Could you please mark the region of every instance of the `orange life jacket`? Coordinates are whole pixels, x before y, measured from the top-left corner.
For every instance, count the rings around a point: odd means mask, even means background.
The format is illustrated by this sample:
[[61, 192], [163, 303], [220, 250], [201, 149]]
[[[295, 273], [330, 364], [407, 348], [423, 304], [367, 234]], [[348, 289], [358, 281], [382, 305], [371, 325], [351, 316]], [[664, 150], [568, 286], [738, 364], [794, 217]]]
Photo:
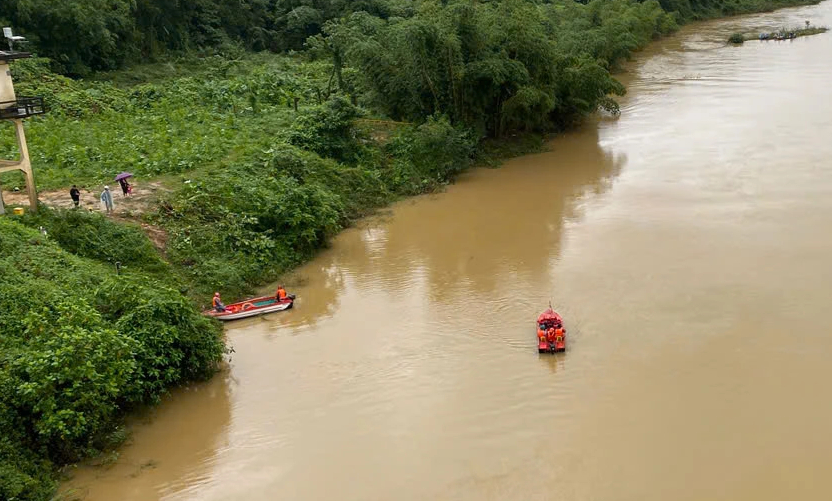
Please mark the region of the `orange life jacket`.
[[212, 301], [212, 305], [214, 308], [218, 307], [220, 302], [220, 298], [216, 296], [214, 296]]
[[281, 288], [279, 288], [276, 295], [279, 300], [282, 300], [286, 298], [287, 296], [285, 289]]

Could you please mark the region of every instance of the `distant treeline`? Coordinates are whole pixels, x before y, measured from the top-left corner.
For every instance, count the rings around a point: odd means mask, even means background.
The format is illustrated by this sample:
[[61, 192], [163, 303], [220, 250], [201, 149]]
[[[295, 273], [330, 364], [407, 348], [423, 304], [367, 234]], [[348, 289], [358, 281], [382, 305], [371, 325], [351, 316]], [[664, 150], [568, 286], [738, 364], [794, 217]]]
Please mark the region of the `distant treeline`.
[[331, 61], [333, 71], [325, 93], [339, 92], [396, 120], [421, 121], [432, 115], [446, 115], [451, 121], [499, 138], [505, 130], [556, 129], [599, 108], [617, 114], [617, 104], [609, 96], [624, 94], [624, 89], [610, 74], [617, 64], [652, 39], [676, 29], [680, 21], [770, 9], [807, 0], [597, 0], [587, 2], [510, 0], [478, 2], [455, 0], [64, 0], [6, 0], [0, 18], [29, 38], [32, 50], [51, 60], [54, 71], [73, 77], [161, 59], [174, 54], [220, 54], [234, 58], [248, 51], [306, 51], [310, 56]]
[[306, 37], [319, 33], [325, 21], [361, 10], [383, 19], [392, 16], [409, 16], [413, 14], [413, 2], [404, 0], [94, 0], [5, 0], [0, 11], [0, 19], [15, 27], [19, 33], [30, 38], [39, 54], [55, 61], [66, 74], [85, 75], [91, 71], [110, 70], [126, 64], [140, 62], [168, 51], [195, 51], [220, 49], [230, 43], [238, 43], [253, 51], [267, 50], [276, 52], [301, 49]]
[[[465, 7], [476, 10], [506, 2], [416, 2], [408, 0], [61, 0], [5, 0], [0, 11], [0, 20], [29, 38], [40, 55], [52, 59], [63, 73], [78, 76], [94, 71], [109, 70], [156, 57], [168, 51], [216, 51], [235, 44], [249, 50], [278, 52], [303, 49], [306, 38], [322, 32], [328, 21], [347, 17], [358, 12], [383, 21], [421, 18], [427, 10]], [[659, 0], [662, 10], [675, 15], [677, 21], [772, 9], [786, 5], [808, 2], [796, 0]], [[549, 5], [565, 6], [563, 2], [524, 2], [527, 7]], [[633, 20], [623, 17], [620, 24], [627, 25]]]

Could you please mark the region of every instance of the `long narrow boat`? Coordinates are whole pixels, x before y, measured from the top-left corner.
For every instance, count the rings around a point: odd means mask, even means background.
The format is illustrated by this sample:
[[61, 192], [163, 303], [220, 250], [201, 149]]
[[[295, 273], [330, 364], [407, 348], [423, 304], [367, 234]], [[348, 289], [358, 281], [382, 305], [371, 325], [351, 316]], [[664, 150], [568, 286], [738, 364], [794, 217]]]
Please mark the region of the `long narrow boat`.
[[290, 294], [286, 299], [278, 300], [273, 296], [264, 296], [226, 305], [226, 311], [222, 312], [211, 310], [204, 312], [205, 315], [224, 321], [241, 319], [269, 313], [283, 311], [292, 308], [295, 296]]

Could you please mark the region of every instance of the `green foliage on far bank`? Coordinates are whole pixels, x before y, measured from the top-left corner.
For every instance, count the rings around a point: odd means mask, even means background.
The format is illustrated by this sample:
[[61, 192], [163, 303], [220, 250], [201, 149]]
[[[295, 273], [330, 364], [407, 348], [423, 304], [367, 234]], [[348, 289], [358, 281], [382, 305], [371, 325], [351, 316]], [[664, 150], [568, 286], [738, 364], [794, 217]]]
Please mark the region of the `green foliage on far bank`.
[[360, 69], [369, 102], [394, 118], [418, 121], [429, 115], [440, 113], [488, 135], [499, 137], [507, 131], [543, 130], [568, 124], [600, 108], [612, 113], [618, 113], [617, 104], [607, 96], [624, 94], [624, 87], [610, 75], [610, 70], [647, 42], [677, 28], [676, 21], [653, 0], [641, 3], [624, 0], [595, 1], [585, 5], [569, 1], [538, 4], [521, 0], [506, 0], [501, 2], [474, 3], [456, 2], [442, 4], [427, 2], [421, 4], [417, 14], [409, 19], [377, 20], [360, 13], [326, 26], [324, 36], [344, 40], [344, 59]]
[[[96, 260], [78, 257], [63, 249], [75, 249], [92, 256], [107, 256], [107, 247], [127, 246], [144, 238], [138, 230], [102, 229], [114, 223], [101, 223], [96, 216], [77, 216], [92, 219], [79, 226], [77, 217], [57, 214], [27, 223], [46, 223], [51, 231], [47, 237], [11, 218], [0, 218], [0, 336], [0, 500], [47, 500], [52, 488], [51, 467], [78, 460], [105, 447], [122, 414], [135, 406], [155, 402], [169, 387], [212, 374], [224, 350], [220, 329], [215, 323], [201, 316], [176, 288], [174, 281], [149, 277], [140, 267], [117, 276], [112, 267]], [[98, 235], [107, 240], [89, 244], [67, 234], [90, 227], [98, 227]], [[143, 265], [152, 269], [160, 264], [148, 255]]]
[[307, 37], [318, 33], [326, 20], [343, 16], [355, 11], [365, 11], [382, 18], [406, 16], [413, 10], [412, 3], [402, 0], [236, 0], [190, 0], [186, 1], [152, 0], [5, 0], [1, 14], [22, 35], [27, 36], [44, 56], [51, 58], [56, 69], [72, 75], [83, 76], [91, 72], [118, 68], [126, 64], [162, 57], [170, 51], [186, 51], [202, 54], [219, 52], [227, 55], [246, 50], [278, 52], [301, 49]]
[[[28, 37], [42, 56], [50, 57], [56, 70], [80, 77], [96, 71], [115, 69], [141, 61], [162, 60], [172, 51], [185, 51], [202, 55], [220, 53], [229, 56], [245, 50], [280, 52], [303, 49], [308, 37], [325, 32], [329, 21], [345, 18], [355, 13], [365, 13], [375, 19], [393, 22], [415, 18], [427, 2], [409, 2], [401, 0], [237, 0], [190, 0], [186, 2], [172, 2], [168, 0], [6, 0], [0, 15], [21, 34]], [[727, 15], [764, 11], [810, 1], [780, 0], [660, 0], [661, 9], [675, 14], [681, 22]], [[469, 4], [474, 11], [497, 2], [486, 2], [479, 4]], [[538, 5], [561, 4], [565, 2], [542, 1]], [[426, 39], [414, 40], [417, 49]], [[578, 1], [582, 5], [596, 2]]]
[[821, 0], [695, 0], [659, 0], [663, 9], [668, 12], [674, 12], [680, 20], [684, 22], [709, 19], [728, 16], [761, 12], [767, 12], [790, 6], [816, 4]]

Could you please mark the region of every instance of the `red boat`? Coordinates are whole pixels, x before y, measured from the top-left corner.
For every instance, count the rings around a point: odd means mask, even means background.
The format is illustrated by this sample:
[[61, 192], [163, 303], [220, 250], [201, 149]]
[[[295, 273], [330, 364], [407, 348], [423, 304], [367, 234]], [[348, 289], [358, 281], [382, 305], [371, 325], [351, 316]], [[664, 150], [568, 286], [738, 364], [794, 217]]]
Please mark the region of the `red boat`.
[[565, 351], [566, 333], [561, 316], [554, 311], [551, 306], [539, 315], [537, 322], [537, 335], [539, 346], [539, 353], [553, 353]]
[[292, 308], [295, 295], [290, 295], [283, 300], [279, 300], [274, 296], [260, 297], [226, 305], [224, 313], [213, 310], [206, 311], [204, 314], [223, 321], [240, 319], [274, 312], [283, 311]]

